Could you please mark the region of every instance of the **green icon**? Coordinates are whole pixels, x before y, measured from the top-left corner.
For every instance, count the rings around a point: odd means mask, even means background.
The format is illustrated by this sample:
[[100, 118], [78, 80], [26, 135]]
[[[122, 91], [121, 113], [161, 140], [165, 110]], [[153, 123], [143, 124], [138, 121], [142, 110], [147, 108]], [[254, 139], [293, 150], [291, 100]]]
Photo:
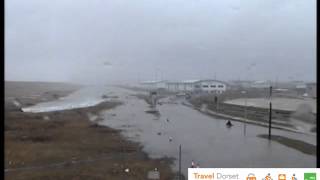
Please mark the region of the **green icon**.
[[304, 173], [304, 180], [316, 180], [316, 173]]

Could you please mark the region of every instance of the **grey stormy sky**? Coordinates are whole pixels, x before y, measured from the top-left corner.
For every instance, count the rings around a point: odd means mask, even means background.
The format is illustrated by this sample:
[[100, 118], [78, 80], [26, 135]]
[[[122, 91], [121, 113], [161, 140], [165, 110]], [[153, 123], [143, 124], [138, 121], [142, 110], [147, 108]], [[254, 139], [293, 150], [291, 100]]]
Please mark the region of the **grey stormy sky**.
[[62, 0], [50, 1], [46, 0], [5, 0], [5, 80], [54, 81], [93, 82], [104, 82], [108, 83], [138, 81], [155, 79], [182, 80], [186, 79], [215, 78], [223, 80], [241, 79], [260, 80], [288, 80], [295, 79], [299, 80], [316, 81], [316, 0], [249, 0], [245, 1], [235, 0]]

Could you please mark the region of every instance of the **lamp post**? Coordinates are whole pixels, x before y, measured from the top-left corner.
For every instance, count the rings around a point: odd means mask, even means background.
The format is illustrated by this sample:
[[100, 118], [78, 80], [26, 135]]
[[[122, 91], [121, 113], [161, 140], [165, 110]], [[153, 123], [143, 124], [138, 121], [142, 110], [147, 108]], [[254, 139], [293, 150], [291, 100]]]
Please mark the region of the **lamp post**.
[[246, 128], [247, 114], [247, 96], [244, 94], [248, 93], [245, 91], [241, 91], [242, 95], [243, 93], [245, 97], [244, 108], [244, 122], [245, 120], [244, 125], [244, 135], [246, 135]]
[[181, 143], [179, 146], [179, 180], [181, 180]]
[[269, 100], [269, 130], [268, 135], [269, 141], [271, 138], [271, 128], [272, 114], [272, 86], [270, 86], [269, 92], [270, 90], [269, 95], [270, 95]]

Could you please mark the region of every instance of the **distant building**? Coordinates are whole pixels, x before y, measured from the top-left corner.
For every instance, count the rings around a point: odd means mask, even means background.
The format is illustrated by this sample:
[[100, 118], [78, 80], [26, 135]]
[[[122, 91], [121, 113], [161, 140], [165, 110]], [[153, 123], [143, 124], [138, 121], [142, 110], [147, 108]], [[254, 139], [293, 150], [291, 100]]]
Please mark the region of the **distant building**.
[[307, 93], [307, 86], [305, 82], [301, 81], [295, 81], [291, 82], [295, 85], [295, 90], [298, 94], [299, 96], [304, 95], [304, 96], [308, 96]]
[[317, 84], [315, 83], [308, 83], [306, 84], [307, 90], [306, 91], [309, 97], [316, 98], [317, 98]]
[[307, 85], [303, 83], [299, 84], [298, 84], [294, 87], [297, 89], [306, 89], [307, 87]]
[[187, 80], [183, 81], [177, 81], [173, 82], [163, 81], [150, 81], [142, 82], [141, 84], [144, 88], [149, 89], [160, 89], [162, 88], [172, 92], [196, 92], [213, 93], [220, 94], [226, 91], [227, 87], [227, 83], [221, 81], [215, 80]]
[[152, 90], [159, 89], [166, 89], [167, 87], [167, 81], [143, 81], [145, 82], [141, 82], [140, 85], [144, 88]]
[[184, 80], [186, 81], [172, 82], [167, 82], [167, 89], [170, 91], [176, 92], [180, 91], [185, 92], [192, 92], [194, 91], [194, 87], [195, 83], [199, 81], [200, 80]]
[[231, 89], [232, 90], [236, 90], [250, 88], [252, 83], [251, 81], [243, 81], [237, 80], [235, 81], [229, 81], [228, 84], [227, 88]]
[[202, 92], [209, 93], [220, 94], [226, 91], [227, 87], [227, 83], [221, 81], [215, 80], [201, 80], [194, 83], [194, 91], [197, 92]]
[[271, 82], [269, 81], [256, 81], [251, 84], [251, 88], [269, 88], [271, 86]]
[[175, 92], [179, 91], [179, 82], [167, 82], [167, 90], [170, 91]]

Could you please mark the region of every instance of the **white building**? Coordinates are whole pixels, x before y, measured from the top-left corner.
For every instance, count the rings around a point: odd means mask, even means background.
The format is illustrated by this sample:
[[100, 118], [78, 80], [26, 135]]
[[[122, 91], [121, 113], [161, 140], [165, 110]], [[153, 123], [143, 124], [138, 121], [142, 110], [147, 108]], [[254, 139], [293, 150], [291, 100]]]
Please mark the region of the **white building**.
[[227, 83], [221, 81], [215, 80], [201, 80], [194, 83], [194, 91], [197, 92], [202, 92], [209, 93], [220, 94], [226, 91], [227, 87]]
[[167, 82], [167, 90], [172, 92], [176, 92], [179, 91], [179, 82]]
[[183, 81], [170, 82], [166, 81], [150, 81], [142, 82], [141, 84], [144, 88], [149, 89], [165, 89], [172, 92], [196, 92], [213, 93], [220, 94], [226, 91], [227, 85], [227, 83], [221, 81], [215, 80], [187, 80]]
[[143, 81], [145, 82], [141, 82], [140, 84], [142, 87], [143, 88], [152, 90], [159, 89], [167, 89], [167, 82], [165, 81]]
[[307, 85], [303, 83], [299, 84], [298, 84], [294, 87], [297, 89], [307, 89]]
[[167, 82], [167, 90], [174, 92], [179, 92], [177, 91], [182, 92], [180, 91], [185, 92], [190, 92], [194, 91], [194, 87], [195, 83], [199, 81], [200, 80], [185, 80], [187, 81], [171, 82]]
[[251, 84], [251, 88], [263, 88], [261, 89], [265, 88], [269, 88], [271, 86], [271, 82], [269, 81], [256, 81]]
[[184, 90], [187, 91], [194, 91], [195, 89], [195, 84], [199, 82], [201, 80], [184, 80], [186, 81], [182, 81]]

